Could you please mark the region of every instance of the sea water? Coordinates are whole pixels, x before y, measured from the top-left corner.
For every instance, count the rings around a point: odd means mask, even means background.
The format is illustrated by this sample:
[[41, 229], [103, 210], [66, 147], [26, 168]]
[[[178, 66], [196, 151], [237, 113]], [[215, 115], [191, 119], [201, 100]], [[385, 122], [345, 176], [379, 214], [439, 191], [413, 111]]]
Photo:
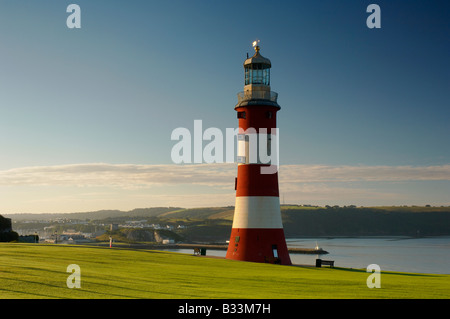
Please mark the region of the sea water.
[[334, 260], [337, 267], [360, 268], [367, 268], [368, 265], [375, 264], [379, 265], [382, 271], [392, 271], [426, 273], [441, 274], [450, 274], [450, 237], [425, 237], [421, 238], [401, 237], [382, 237], [318, 238], [314, 239], [308, 238], [287, 239], [288, 247], [313, 248], [316, 244], [324, 250], [330, 253], [321, 256], [311, 255], [290, 254], [291, 260], [294, 264], [314, 264], [316, 258], [321, 258], [327, 260]]

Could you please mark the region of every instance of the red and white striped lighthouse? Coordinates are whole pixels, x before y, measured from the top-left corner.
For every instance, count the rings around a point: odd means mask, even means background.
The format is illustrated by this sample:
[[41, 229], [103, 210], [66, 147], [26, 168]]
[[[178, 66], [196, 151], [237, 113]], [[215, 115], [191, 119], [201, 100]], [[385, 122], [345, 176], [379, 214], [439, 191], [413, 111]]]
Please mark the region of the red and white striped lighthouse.
[[259, 44], [256, 40], [253, 44], [256, 54], [244, 61], [245, 79], [244, 91], [238, 94], [238, 102], [235, 108], [239, 122], [238, 147], [238, 171], [236, 181], [236, 198], [233, 224], [226, 258], [243, 261], [277, 263], [290, 266], [291, 262], [286, 243], [281, 217], [277, 169], [271, 171], [273, 163], [264, 162], [259, 155], [263, 144], [268, 154], [272, 148], [273, 138], [276, 133], [276, 114], [280, 107], [277, 102], [277, 93], [270, 91], [270, 72], [271, 64], [270, 60], [261, 56]]

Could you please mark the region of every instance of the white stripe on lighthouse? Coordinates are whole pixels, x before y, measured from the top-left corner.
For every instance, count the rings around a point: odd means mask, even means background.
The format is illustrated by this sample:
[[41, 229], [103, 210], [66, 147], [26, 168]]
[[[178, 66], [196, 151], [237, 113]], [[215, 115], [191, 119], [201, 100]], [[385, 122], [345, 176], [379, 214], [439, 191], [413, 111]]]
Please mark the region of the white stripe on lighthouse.
[[232, 228], [283, 228], [281, 218], [279, 197], [271, 196], [240, 196], [236, 198], [235, 211]]
[[[279, 134], [267, 134], [267, 129], [262, 129], [265, 133], [239, 133], [237, 136], [237, 160], [238, 164], [271, 164], [278, 165], [278, 154], [279, 150], [278, 143]], [[272, 129], [273, 131], [278, 132], [278, 129]], [[247, 131], [252, 132], [249, 128]]]

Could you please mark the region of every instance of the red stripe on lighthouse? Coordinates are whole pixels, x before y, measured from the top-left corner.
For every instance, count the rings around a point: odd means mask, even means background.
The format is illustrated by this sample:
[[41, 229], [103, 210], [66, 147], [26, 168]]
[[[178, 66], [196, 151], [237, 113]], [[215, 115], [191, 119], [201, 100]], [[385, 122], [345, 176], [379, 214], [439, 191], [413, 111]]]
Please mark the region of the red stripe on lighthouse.
[[279, 108], [272, 106], [248, 105], [249, 106], [236, 107], [236, 111], [241, 112], [245, 112], [245, 117], [239, 118], [239, 128], [246, 130], [249, 128], [254, 128], [258, 133], [260, 128], [268, 128], [268, 129], [276, 127], [276, 113], [279, 109]]
[[238, 176], [236, 186], [236, 196], [274, 196], [279, 197], [278, 178], [278, 173], [270, 174], [261, 174], [261, 167], [270, 165], [254, 164], [250, 164], [244, 165], [238, 165]]

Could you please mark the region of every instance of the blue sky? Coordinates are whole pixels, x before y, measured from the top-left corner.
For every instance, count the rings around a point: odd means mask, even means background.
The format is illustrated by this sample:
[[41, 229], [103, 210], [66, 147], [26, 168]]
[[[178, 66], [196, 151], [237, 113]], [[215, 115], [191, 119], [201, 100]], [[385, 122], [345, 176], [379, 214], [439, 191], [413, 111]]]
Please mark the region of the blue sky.
[[[234, 108], [237, 93], [243, 90], [243, 63], [247, 53], [252, 54], [252, 40], [261, 39], [261, 53], [272, 61], [271, 86], [279, 95], [278, 125], [280, 129], [280, 191], [284, 202], [304, 204], [409, 205], [450, 205], [450, 125], [450, 43], [450, 5], [445, 1], [174, 1], [12, 1], [0, 0], [0, 213], [29, 212], [63, 212], [176, 205], [185, 206], [233, 205], [235, 166], [231, 164], [177, 166], [171, 162], [170, 152], [176, 142], [169, 138], [176, 127], [193, 128], [194, 120], [201, 119], [204, 127], [230, 128], [238, 126]], [[68, 29], [66, 8], [71, 2], [81, 6], [81, 29]], [[381, 7], [381, 29], [368, 29], [366, 6], [375, 2]]]

